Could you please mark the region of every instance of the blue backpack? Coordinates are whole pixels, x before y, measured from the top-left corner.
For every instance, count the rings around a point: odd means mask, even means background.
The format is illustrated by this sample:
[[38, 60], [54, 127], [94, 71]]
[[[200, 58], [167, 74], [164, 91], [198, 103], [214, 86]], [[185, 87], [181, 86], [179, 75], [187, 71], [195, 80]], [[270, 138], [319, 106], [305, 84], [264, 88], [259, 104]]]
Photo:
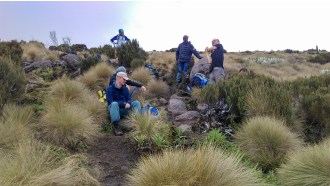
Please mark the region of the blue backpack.
[[193, 87], [201, 88], [207, 85], [208, 81], [208, 79], [204, 74], [200, 73], [196, 73], [189, 84], [188, 83], [187, 89], [190, 93], [191, 92]]
[[158, 117], [160, 114], [159, 110], [155, 107], [153, 107], [148, 104], [144, 107], [142, 107], [142, 111], [146, 112], [151, 116]]

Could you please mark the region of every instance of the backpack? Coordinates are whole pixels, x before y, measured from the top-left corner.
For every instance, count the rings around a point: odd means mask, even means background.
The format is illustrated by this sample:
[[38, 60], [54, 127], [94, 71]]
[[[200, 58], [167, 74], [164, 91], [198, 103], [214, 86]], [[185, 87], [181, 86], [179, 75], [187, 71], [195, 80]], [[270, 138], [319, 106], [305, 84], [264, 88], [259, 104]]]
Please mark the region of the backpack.
[[100, 102], [104, 103], [106, 100], [106, 90], [98, 90], [99, 100]]
[[160, 114], [159, 110], [155, 107], [151, 106], [148, 104], [144, 107], [142, 107], [142, 111], [145, 112], [146, 112], [151, 116], [158, 117]]
[[192, 85], [197, 87], [200, 88], [201, 88], [207, 85], [208, 81], [208, 79], [204, 74], [200, 73], [196, 73], [192, 79]]

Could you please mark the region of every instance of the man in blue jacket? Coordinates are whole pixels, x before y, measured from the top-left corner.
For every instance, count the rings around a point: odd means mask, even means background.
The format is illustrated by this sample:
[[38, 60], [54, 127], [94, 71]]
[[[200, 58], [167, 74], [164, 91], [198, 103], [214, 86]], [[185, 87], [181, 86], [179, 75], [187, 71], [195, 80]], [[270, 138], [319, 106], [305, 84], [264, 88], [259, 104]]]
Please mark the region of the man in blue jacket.
[[196, 50], [193, 45], [189, 42], [188, 41], [188, 37], [189, 36], [185, 35], [183, 37], [183, 42], [179, 44], [179, 45], [176, 51], [176, 60], [178, 64], [178, 70], [176, 78], [177, 85], [178, 84], [181, 82], [181, 76], [182, 72], [184, 73], [184, 77], [187, 78], [188, 76], [188, 71], [189, 63], [193, 54], [199, 59], [201, 59], [202, 58], [198, 52]]
[[111, 39], [111, 43], [113, 43], [113, 44], [118, 46], [119, 47], [125, 44], [127, 42], [125, 41], [130, 41], [130, 39], [126, 36], [124, 35], [124, 31], [123, 29], [119, 29], [119, 34], [115, 36]]
[[120, 129], [119, 124], [120, 117], [127, 116], [129, 111], [134, 111], [141, 112], [141, 105], [139, 101], [133, 101], [132, 103], [128, 88], [125, 86], [126, 82], [126, 80], [128, 80], [127, 74], [124, 72], [118, 72], [116, 76], [116, 81], [110, 86], [106, 89], [106, 99], [108, 103], [108, 110], [110, 114], [111, 120], [114, 126], [114, 134], [117, 135], [123, 135], [123, 131]]

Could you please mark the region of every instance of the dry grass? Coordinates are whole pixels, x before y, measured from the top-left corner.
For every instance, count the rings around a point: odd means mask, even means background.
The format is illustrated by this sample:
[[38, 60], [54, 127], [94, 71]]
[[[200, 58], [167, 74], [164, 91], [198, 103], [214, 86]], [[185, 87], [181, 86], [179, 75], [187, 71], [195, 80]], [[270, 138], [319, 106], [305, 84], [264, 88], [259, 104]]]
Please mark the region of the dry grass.
[[265, 171], [273, 170], [285, 161], [289, 152], [294, 151], [300, 148], [302, 144], [301, 140], [293, 133], [285, 125], [282, 121], [278, 120], [268, 117], [255, 117], [250, 119], [244, 123], [241, 129], [239, 129], [236, 135], [236, 138], [242, 150], [246, 153], [248, 157], [252, 162], [256, 163]]
[[98, 90], [107, 88], [109, 84], [111, 75], [115, 73], [115, 69], [114, 68], [109, 66], [106, 62], [101, 62], [103, 63], [99, 63], [95, 66], [90, 69], [84, 74], [76, 79], [86, 85], [90, 90], [94, 91], [98, 91]]
[[22, 60], [25, 61], [31, 61], [29, 60], [36, 61], [47, 60], [51, 60], [55, 61], [59, 59], [59, 57], [58, 52], [47, 50], [41, 43], [37, 42], [31, 42], [27, 43], [22, 43], [21, 46], [23, 50]]
[[292, 186], [311, 185], [330, 185], [330, 144], [328, 139], [328, 141], [318, 145], [311, 146], [304, 148], [301, 152], [297, 152], [290, 155], [287, 164], [283, 165], [278, 171], [279, 178], [280, 182], [284, 185]]
[[72, 156], [64, 158], [63, 153], [59, 150], [36, 141], [26, 140], [24, 143], [20, 143], [13, 154], [7, 154], [0, 157], [0, 185], [6, 186], [15, 185], [35, 186], [56, 185], [99, 185], [98, 181], [90, 175], [83, 165], [82, 156]]
[[28, 107], [20, 107], [13, 105], [6, 105], [3, 110], [3, 116], [0, 121], [0, 151], [3, 150], [12, 149], [17, 146], [18, 143], [25, 140], [29, 139], [33, 137], [33, 132], [29, 127], [28, 125], [31, 124], [31, 120], [33, 113], [32, 109]]
[[227, 155], [221, 151], [211, 146], [207, 146], [196, 149], [166, 151], [161, 154], [149, 156], [144, 158], [139, 161], [136, 168], [132, 170], [130, 175], [128, 177], [128, 185], [142, 186], [163, 185], [207, 185], [236, 186], [263, 185], [256, 177], [253, 171], [243, 166], [240, 161], [240, 157]]
[[132, 79], [136, 81], [138, 81], [145, 85], [149, 83], [148, 82], [152, 79], [152, 76], [151, 76], [149, 71], [144, 67], [140, 67], [136, 69], [132, 72], [131, 76], [131, 80]]
[[83, 84], [77, 81], [69, 79], [69, 78], [65, 76], [53, 82], [50, 89], [49, 96], [49, 97], [53, 98], [57, 98], [62, 99], [65, 101], [79, 102], [85, 98], [89, 91], [88, 90]]
[[99, 134], [98, 131], [99, 127], [97, 125], [93, 125], [93, 118], [81, 105], [66, 103], [62, 100], [58, 99], [51, 99], [45, 107], [45, 113], [42, 118], [40, 123], [40, 127], [42, 134], [42, 138], [43, 138], [52, 143], [58, 145], [63, 145], [75, 148], [80, 143], [91, 143], [94, 137]]
[[170, 91], [170, 87], [168, 86], [166, 82], [159, 80], [151, 79], [147, 85], [147, 94], [151, 97], [169, 97], [170, 95], [169, 96]]
[[89, 95], [84, 98], [82, 105], [83, 110], [84, 108], [93, 119], [93, 123], [96, 124], [100, 125], [107, 122], [109, 119], [109, 114], [107, 108], [107, 103], [102, 103], [98, 100], [96, 95]]

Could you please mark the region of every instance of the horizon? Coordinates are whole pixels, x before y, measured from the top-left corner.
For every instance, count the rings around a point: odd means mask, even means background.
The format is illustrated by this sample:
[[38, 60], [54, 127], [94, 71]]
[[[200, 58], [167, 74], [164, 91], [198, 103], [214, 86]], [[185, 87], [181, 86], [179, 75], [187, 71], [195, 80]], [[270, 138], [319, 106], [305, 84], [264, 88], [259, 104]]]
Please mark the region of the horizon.
[[68, 36], [71, 40], [71, 44], [84, 44], [89, 48], [102, 46], [110, 43], [110, 39], [117, 34], [119, 28], [124, 28], [126, 36], [139, 42], [141, 48], [147, 51], [164, 51], [176, 48], [182, 41], [182, 35], [188, 35], [191, 42], [198, 51], [204, 51], [205, 47], [210, 46], [212, 38], [218, 38], [228, 52], [251, 51], [275, 51], [289, 49], [301, 51], [318, 48], [322, 50], [330, 51], [330, 43], [328, 37], [330, 30], [326, 25], [330, 13], [326, 8], [330, 3], [323, 0], [305, 0], [301, 1], [291, 0], [286, 1], [282, 0], [275, 1], [271, 0], [266, 1], [254, 0], [245, 1], [241, 0], [202, 1], [181, 1], [107, 1], [91, 2], [87, 1], [31, 2], [0, 2], [0, 41], [21, 40], [28, 42], [32, 40], [43, 42], [47, 48], [52, 45], [49, 35], [50, 31], [56, 31], [59, 44], [63, 43], [61, 39]]

